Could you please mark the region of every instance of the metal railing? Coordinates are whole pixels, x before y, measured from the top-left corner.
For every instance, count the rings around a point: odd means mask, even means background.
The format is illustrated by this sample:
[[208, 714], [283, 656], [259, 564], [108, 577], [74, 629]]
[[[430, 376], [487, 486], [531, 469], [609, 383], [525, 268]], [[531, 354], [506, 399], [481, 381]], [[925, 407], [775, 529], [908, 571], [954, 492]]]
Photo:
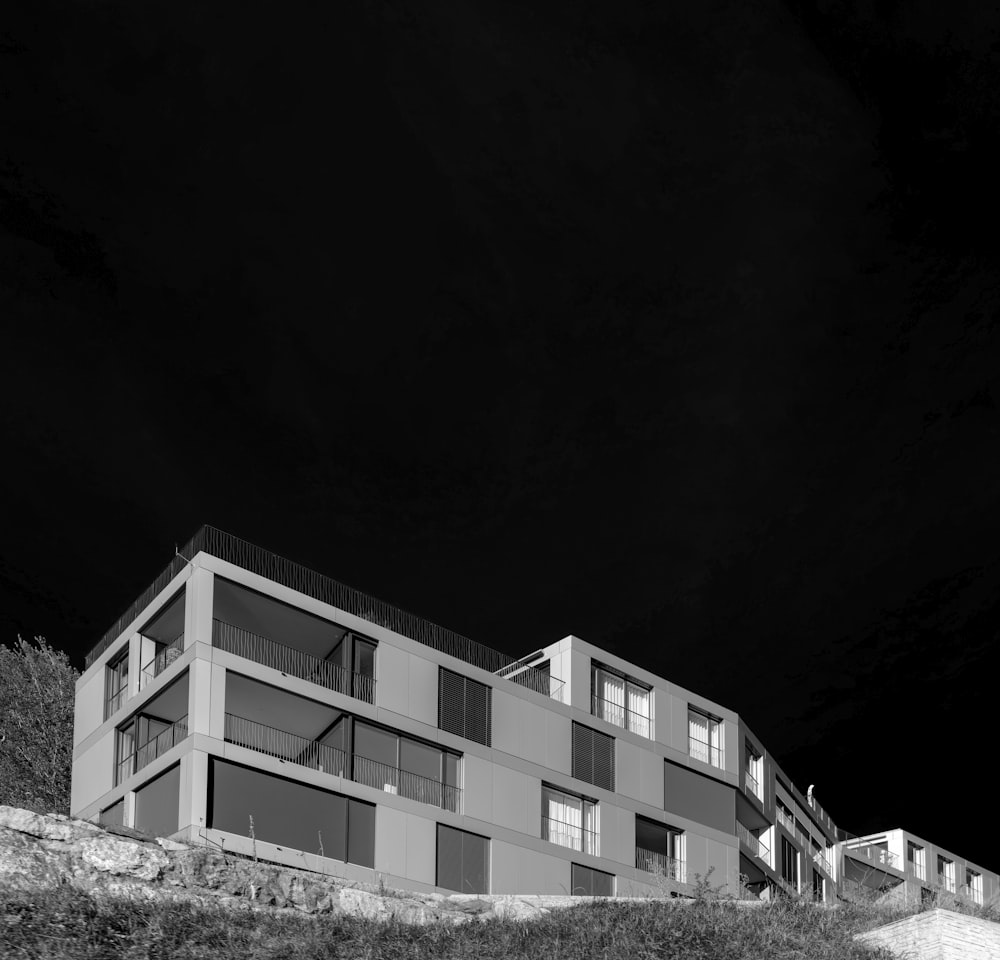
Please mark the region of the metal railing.
[[925, 864], [919, 864], [914, 861], [909, 863], [910, 872], [914, 878], [922, 881], [926, 881], [926, 868]]
[[809, 794], [806, 799], [808, 804], [822, 824], [832, 831], [836, 829], [835, 825], [830, 816], [820, 804], [818, 803], [813, 795]]
[[637, 869], [650, 873], [662, 878], [679, 882], [686, 882], [686, 867], [684, 861], [667, 856], [658, 852], [648, 850], [640, 847], [636, 847], [635, 865]]
[[239, 716], [227, 713], [225, 717], [224, 737], [226, 741], [283, 760], [337, 776], [346, 776], [348, 770], [347, 755], [343, 750], [264, 725]]
[[182, 633], [176, 638], [143, 667], [142, 673], [146, 682], [151, 681], [183, 654], [184, 634]]
[[860, 843], [853, 846], [849, 844], [845, 845], [845, 852], [856, 859], [864, 859], [881, 866], [887, 866], [898, 869], [898, 856], [884, 848], [877, 846], [872, 843]]
[[373, 677], [347, 671], [344, 667], [316, 657], [294, 648], [216, 619], [213, 623], [213, 645], [219, 649], [264, 665], [369, 703], [374, 703], [375, 681]]
[[573, 824], [543, 815], [541, 826], [542, 839], [571, 849], [592, 854], [599, 855], [599, 836], [596, 831], [586, 830], [579, 824]]
[[357, 755], [351, 756], [343, 750], [264, 725], [232, 714], [225, 714], [225, 741], [296, 764], [344, 778], [410, 799], [454, 812], [461, 812], [461, 788]]
[[949, 893], [956, 893], [956, 880], [954, 876], [949, 877], [948, 874], [938, 873], [937, 878], [937, 885], [943, 890]]
[[[499, 674], [520, 661], [514, 658], [348, 586], [206, 524], [202, 527], [171, 561], [156, 579], [128, 608], [87, 655], [85, 661], [87, 668], [105, 651], [184, 567], [197, 552], [202, 551], [313, 598], [388, 629], [494, 674]], [[525, 666], [518, 674], [515, 682], [547, 697], [552, 695], [554, 685], [547, 672]], [[554, 680], [558, 684], [557, 693], [562, 690], [562, 681]]]
[[827, 873], [831, 878], [833, 875], [833, 871], [831, 863], [823, 851], [814, 851], [812, 855], [813, 862]]
[[745, 779], [744, 790], [759, 800], [762, 799], [761, 785], [758, 779], [753, 775], [749, 769], [745, 769]]
[[128, 683], [126, 677], [123, 685], [118, 690], [107, 697], [105, 704], [105, 710], [104, 719], [107, 720], [122, 707], [128, 698]]
[[736, 825], [737, 834], [740, 840], [753, 854], [766, 863], [770, 864], [770, 851], [768, 846], [744, 824], [737, 820]]
[[689, 734], [689, 755], [695, 759], [720, 769], [724, 769], [724, 749], [713, 745], [706, 741]]
[[784, 813], [780, 807], [776, 807], [776, 818], [779, 824], [780, 824], [794, 836], [796, 828], [795, 827], [794, 818]]
[[615, 703], [600, 697], [596, 694], [592, 694], [592, 715], [648, 739], [651, 738], [651, 720], [649, 716], [631, 710], [622, 704]]
[[188, 736], [187, 714], [173, 723], [166, 729], [139, 747], [119, 762], [116, 773], [116, 786], [129, 777], [140, 770], [175, 746]]

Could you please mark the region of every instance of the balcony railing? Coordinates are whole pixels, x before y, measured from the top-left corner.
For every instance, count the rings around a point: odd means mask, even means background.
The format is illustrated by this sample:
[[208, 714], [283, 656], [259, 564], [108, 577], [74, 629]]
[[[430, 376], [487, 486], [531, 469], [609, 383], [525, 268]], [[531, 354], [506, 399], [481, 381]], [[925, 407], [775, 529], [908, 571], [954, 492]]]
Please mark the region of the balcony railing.
[[188, 736], [187, 715], [172, 723], [168, 728], [139, 747], [119, 762], [116, 773], [116, 785], [120, 783], [165, 753]]
[[341, 666], [219, 620], [213, 620], [213, 645], [219, 649], [278, 670], [282, 672], [369, 703], [374, 703], [375, 678], [356, 673], [351, 673]]
[[782, 811], [780, 807], [776, 807], [776, 818], [779, 824], [780, 824], [794, 836], [796, 830], [794, 820], [793, 818]]
[[225, 715], [225, 741], [286, 761], [344, 778], [410, 799], [454, 812], [461, 812], [461, 788], [356, 755], [352, 758], [345, 751], [230, 714]]
[[833, 876], [833, 872], [831, 862], [822, 851], [814, 851], [812, 856], [814, 863], [827, 873], [831, 877]]
[[760, 782], [749, 769], [745, 769], [745, 779], [744, 790], [751, 795], [760, 800], [762, 799], [762, 794]]
[[909, 865], [910, 872], [915, 879], [922, 881], [926, 881], [926, 869], [925, 865], [914, 862], [910, 862]]
[[638, 847], [636, 847], [635, 868], [668, 880], [673, 880], [681, 883], [686, 882], [686, 867], [684, 861], [667, 856], [661, 853]]
[[161, 673], [178, 658], [183, 654], [184, 636], [182, 632], [178, 637], [165, 647], [151, 660], [143, 668], [143, 676], [145, 683], [149, 682]]
[[356, 755], [353, 759], [351, 779], [355, 782], [370, 786], [422, 803], [443, 808], [453, 812], [459, 812], [461, 795], [461, 788], [397, 768], [390, 765]]
[[124, 684], [116, 691], [110, 694], [106, 699], [105, 708], [104, 719], [107, 720], [124, 705], [128, 697], [128, 684], [126, 678]]
[[884, 848], [877, 846], [872, 843], [863, 843], [853, 846], [849, 844], [845, 846], [845, 852], [855, 859], [862, 859], [881, 866], [886, 866], [898, 869], [898, 856]]
[[956, 893], [956, 881], [954, 877], [948, 877], [947, 875], [939, 873], [937, 877], [937, 885], [943, 890], [949, 893]]
[[724, 752], [723, 748], [713, 745], [708, 742], [689, 734], [689, 755], [695, 759], [720, 769], [724, 769]]
[[736, 821], [737, 834], [740, 840], [750, 851], [755, 856], [762, 860], [766, 863], [770, 864], [770, 852], [769, 847], [762, 842], [759, 837], [752, 833], [750, 829], [740, 821]]
[[[398, 633], [491, 673], [498, 674], [519, 663], [518, 659], [502, 653], [286, 559], [210, 526], [204, 526], [197, 531], [153, 582], [126, 610], [86, 656], [85, 663], [87, 668], [113, 643], [200, 550], [206, 553], [349, 613]], [[532, 667], [519, 668], [516, 682], [545, 696], [557, 695], [562, 688], [562, 681], [552, 681], [547, 673]]]
[[651, 721], [649, 716], [629, 709], [625, 706], [602, 698], [592, 693], [592, 715], [648, 739], [651, 737]]
[[542, 839], [571, 849], [592, 854], [599, 855], [599, 835], [594, 831], [584, 829], [580, 824], [574, 824], [542, 815]]

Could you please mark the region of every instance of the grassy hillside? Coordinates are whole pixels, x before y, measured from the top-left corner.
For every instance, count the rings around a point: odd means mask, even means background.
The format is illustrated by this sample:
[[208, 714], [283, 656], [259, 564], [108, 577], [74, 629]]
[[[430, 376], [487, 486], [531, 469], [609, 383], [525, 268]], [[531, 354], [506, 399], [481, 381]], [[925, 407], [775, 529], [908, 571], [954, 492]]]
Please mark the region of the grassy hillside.
[[332, 916], [313, 918], [282, 912], [223, 910], [162, 902], [140, 903], [99, 899], [67, 887], [38, 892], [0, 890], [0, 954], [7, 960], [30, 958], [130, 958], [205, 958], [209, 960], [261, 960], [265, 958], [414, 958], [495, 960], [581, 958], [708, 960], [840, 960], [888, 958], [886, 953], [869, 951], [851, 941], [853, 934], [903, 916], [857, 906], [828, 910], [785, 902], [751, 908], [704, 900], [687, 905], [663, 902], [585, 904], [530, 923], [495, 921], [417, 927]]

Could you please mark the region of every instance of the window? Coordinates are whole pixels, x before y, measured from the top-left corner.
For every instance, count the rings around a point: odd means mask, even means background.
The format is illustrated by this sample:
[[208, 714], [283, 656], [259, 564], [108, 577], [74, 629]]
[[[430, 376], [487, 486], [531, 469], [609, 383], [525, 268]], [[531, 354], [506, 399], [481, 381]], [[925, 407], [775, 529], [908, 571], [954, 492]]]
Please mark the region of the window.
[[99, 819], [100, 826], [124, 826], [124, 797], [100, 812]]
[[636, 815], [635, 823], [636, 845], [636, 853], [635, 862], [636, 868], [663, 878], [685, 883], [686, 844], [683, 831], [662, 823]]
[[116, 731], [116, 751], [115, 786], [165, 753], [188, 736], [186, 715], [174, 722], [146, 714], [138, 714]]
[[966, 883], [969, 895], [974, 902], [979, 905], [983, 905], [983, 886], [982, 875], [978, 872], [971, 869], [966, 869]]
[[128, 694], [128, 682], [129, 650], [127, 645], [125, 651], [106, 668], [106, 698], [104, 716], [105, 721], [111, 717], [126, 701]]
[[776, 813], [778, 822], [786, 829], [790, 832], [794, 833], [795, 828], [794, 817], [790, 809], [780, 798], [776, 798]]
[[952, 893], [956, 892], [955, 867], [954, 862], [938, 854], [937, 862], [938, 882], [945, 890]]
[[455, 812], [459, 811], [461, 792], [458, 782], [459, 757], [434, 745], [426, 743], [388, 729], [357, 720], [354, 725], [353, 781], [424, 803], [435, 805]]
[[815, 868], [812, 872], [812, 893], [814, 901], [819, 902], [824, 902], [825, 898], [824, 889], [824, 880], [822, 876]]
[[439, 728], [487, 746], [491, 746], [491, 687], [441, 667], [439, 671], [439, 699], [438, 722]]
[[574, 722], [572, 729], [572, 764], [573, 776], [613, 792], [615, 788], [615, 751], [614, 738], [578, 723]]
[[592, 665], [592, 715], [646, 738], [651, 738], [652, 734], [650, 708], [651, 688], [616, 671], [596, 663]]
[[249, 836], [251, 816], [256, 840], [317, 854], [322, 850], [323, 856], [368, 867], [374, 867], [375, 805], [218, 759], [210, 757], [208, 799], [208, 827], [245, 837]]
[[921, 887], [921, 906], [933, 906], [936, 898], [933, 890], [926, 887]]
[[695, 759], [721, 769], [724, 765], [724, 753], [722, 743], [722, 720], [689, 707], [688, 715], [689, 723], [689, 755]]
[[571, 869], [571, 895], [610, 897], [614, 895], [614, 875], [574, 863]]
[[437, 826], [437, 886], [463, 893], [489, 893], [489, 843], [488, 838], [440, 824]]
[[748, 739], [745, 743], [746, 764], [745, 771], [745, 780], [747, 791], [759, 799], [763, 800], [763, 763], [761, 754], [753, 747]]
[[542, 789], [542, 839], [568, 848], [599, 856], [599, 807], [594, 801], [578, 796], [565, 793], [543, 784]]
[[926, 876], [925, 853], [924, 848], [911, 841], [907, 841], [907, 859], [911, 872], [916, 879], [922, 880], [926, 880]]
[[135, 791], [135, 829], [143, 831], [157, 837], [167, 837], [178, 831], [180, 778], [180, 765], [176, 764], [169, 769]]
[[374, 703], [375, 654], [376, 644], [368, 639], [347, 631], [325, 660], [342, 668], [343, 685], [347, 688], [343, 690], [347, 695], [369, 703]]
[[789, 883], [797, 890], [799, 873], [798, 868], [799, 852], [787, 838], [781, 837], [781, 873], [782, 879]]

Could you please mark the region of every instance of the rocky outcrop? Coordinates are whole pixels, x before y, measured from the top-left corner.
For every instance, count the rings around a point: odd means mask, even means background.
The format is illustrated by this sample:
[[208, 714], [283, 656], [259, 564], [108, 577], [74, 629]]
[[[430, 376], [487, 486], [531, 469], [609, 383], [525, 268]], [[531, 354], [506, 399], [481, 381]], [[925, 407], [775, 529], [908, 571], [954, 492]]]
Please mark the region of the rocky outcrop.
[[307, 871], [235, 857], [198, 846], [146, 837], [129, 830], [106, 829], [88, 822], [0, 805], [0, 885], [39, 887], [66, 883], [96, 894], [136, 898], [183, 900], [240, 909], [291, 910], [308, 915], [337, 913], [371, 919], [419, 924], [438, 922], [461, 923], [476, 919], [503, 918], [530, 921], [556, 909], [579, 904], [588, 898], [560, 896], [501, 896], [420, 894], [355, 883]]

